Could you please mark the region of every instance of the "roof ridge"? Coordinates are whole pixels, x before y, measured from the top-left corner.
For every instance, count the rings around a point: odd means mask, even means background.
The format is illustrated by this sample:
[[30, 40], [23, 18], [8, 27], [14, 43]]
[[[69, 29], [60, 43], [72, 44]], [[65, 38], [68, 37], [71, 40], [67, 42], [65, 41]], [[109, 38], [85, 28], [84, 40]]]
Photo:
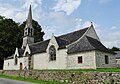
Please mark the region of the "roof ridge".
[[[96, 39], [86, 35], [86, 36], [89, 41], [89, 38], [91, 38], [97, 41], [102, 44], [101, 42]], [[93, 45], [92, 46], [95, 48]], [[91, 42], [90, 43], [91, 45]], [[104, 47], [105, 47], [105, 46], [104, 45]]]
[[[96, 45], [97, 44], [92, 44], [92, 47], [93, 45], [95, 49], [104, 51], [105, 52], [113, 53], [113, 52], [109, 50], [109, 49], [105, 47], [106, 46], [101, 43], [101, 42], [94, 38], [87, 36], [87, 40], [88, 39], [90, 43], [96, 42], [98, 44]], [[93, 40], [90, 40], [91, 39]]]
[[68, 40], [61, 37], [54, 37], [60, 39], [61, 40], [68, 41]]
[[[87, 29], [86, 30], [84, 33], [79, 39], [68, 45], [69, 46], [81, 40], [86, 34], [89, 30], [89, 28], [92, 28], [90, 27], [92, 26], [88, 27], [81, 30]], [[80, 31], [80, 30], [79, 29], [79, 31]]]
[[[89, 28], [90, 27], [85, 27], [87, 28], [80, 29], [69, 33], [58, 36], [55, 36], [55, 38], [58, 38], [65, 41], [69, 41], [63, 38], [62, 37], [62, 36], [66, 36], [66, 35], [74, 33], [80, 31], [84, 30]], [[30, 46], [38, 44], [49, 40], [51, 39], [47, 39], [47, 40], [42, 41], [30, 44], [29, 43]]]
[[[95, 49], [95, 46], [92, 45], [88, 38], [92, 38], [93, 40], [95, 38], [89, 37], [89, 36], [85, 35], [86, 38], [87, 38], [88, 41], [88, 40], [91, 46]], [[96, 40], [96, 39], [95, 40]]]
[[51, 40], [49, 39], [42, 41], [30, 44], [28, 45], [30, 46], [34, 45], [45, 42]]
[[85, 27], [87, 28], [83, 28], [72, 32], [69, 32], [69, 33], [58, 36], [56, 37], [60, 37], [70, 34], [80, 31], [84, 30], [89, 28], [90, 27]]

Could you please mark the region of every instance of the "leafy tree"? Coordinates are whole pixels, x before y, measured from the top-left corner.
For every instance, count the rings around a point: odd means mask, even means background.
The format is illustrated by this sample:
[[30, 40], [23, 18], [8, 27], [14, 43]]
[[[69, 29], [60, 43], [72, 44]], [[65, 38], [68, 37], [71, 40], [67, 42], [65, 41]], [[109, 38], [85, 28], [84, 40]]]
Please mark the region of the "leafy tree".
[[116, 47], [112, 47], [111, 50], [114, 51], [120, 51], [120, 48]]
[[[0, 69], [2, 69], [3, 65], [3, 59], [7, 57], [12, 55], [15, 51], [15, 49], [16, 47], [21, 48], [22, 44], [23, 37], [23, 33], [25, 25], [26, 22], [22, 22], [24, 23], [20, 25], [21, 24], [17, 23], [11, 19], [8, 19], [4, 17], [0, 16]], [[42, 28], [41, 27], [38, 23], [38, 22], [33, 20], [33, 23], [32, 23], [35, 30], [35, 35], [34, 39], [35, 37], [35, 42], [42, 41], [43, 39], [44, 32], [41, 32]]]
[[18, 38], [18, 32], [20, 31], [18, 27], [18, 24], [14, 21], [12, 19], [8, 19], [4, 17], [0, 16], [0, 68], [2, 68], [3, 64], [3, 59], [8, 56], [12, 55], [14, 53], [15, 47], [18, 47], [17, 40], [18, 40], [17, 36]]

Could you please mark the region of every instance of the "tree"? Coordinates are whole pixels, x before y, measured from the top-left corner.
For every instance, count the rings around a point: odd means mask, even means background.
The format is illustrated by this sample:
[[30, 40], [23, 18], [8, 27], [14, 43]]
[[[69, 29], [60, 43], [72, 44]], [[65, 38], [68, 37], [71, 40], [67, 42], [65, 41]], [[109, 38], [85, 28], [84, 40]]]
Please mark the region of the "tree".
[[[21, 48], [22, 44], [23, 37], [23, 33], [25, 25], [26, 22], [22, 22], [24, 23], [20, 25], [21, 24], [17, 23], [11, 19], [8, 19], [4, 17], [0, 16], [0, 69], [2, 69], [3, 65], [3, 59], [7, 57], [12, 55], [15, 51], [15, 49], [16, 47]], [[41, 32], [42, 28], [41, 27], [38, 23], [38, 22], [33, 20], [33, 26], [35, 30], [35, 35], [34, 39], [35, 37], [35, 42], [42, 41], [43, 41], [43, 38], [44, 32]]]
[[120, 51], [120, 48], [116, 47], [112, 47], [111, 50], [114, 51]]
[[3, 59], [8, 56], [12, 55], [14, 53], [15, 47], [18, 47], [17, 40], [18, 40], [17, 36], [18, 38], [18, 32], [20, 31], [18, 27], [18, 24], [14, 21], [12, 19], [8, 19], [4, 17], [0, 16], [0, 68], [2, 68], [3, 64]]

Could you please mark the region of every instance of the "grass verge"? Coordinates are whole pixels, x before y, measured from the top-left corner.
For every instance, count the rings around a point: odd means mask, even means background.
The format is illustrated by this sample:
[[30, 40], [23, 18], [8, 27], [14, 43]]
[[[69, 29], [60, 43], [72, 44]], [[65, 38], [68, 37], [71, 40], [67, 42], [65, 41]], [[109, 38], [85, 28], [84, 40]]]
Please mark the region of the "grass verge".
[[0, 75], [0, 78], [4, 78], [16, 80], [29, 82], [40, 84], [63, 84], [65, 83], [55, 82], [49, 81], [37, 80], [30, 78], [26, 78], [13, 76]]
[[62, 72], [66, 71], [75, 72], [73, 71], [77, 72], [75, 71], [80, 72], [120, 72], [120, 68], [101, 68], [97, 69], [67, 69], [69, 70], [65, 69], [56, 69], [44, 70], [36, 70], [39, 71], [64, 71]]

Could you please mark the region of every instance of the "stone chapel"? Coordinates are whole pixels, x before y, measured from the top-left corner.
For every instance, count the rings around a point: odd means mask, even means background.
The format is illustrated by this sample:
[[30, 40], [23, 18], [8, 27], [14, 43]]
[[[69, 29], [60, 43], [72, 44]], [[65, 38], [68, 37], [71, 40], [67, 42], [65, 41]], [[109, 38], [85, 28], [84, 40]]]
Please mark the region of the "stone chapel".
[[101, 42], [96, 32], [92, 23], [91, 24], [90, 26], [76, 31], [59, 36], [56, 36], [52, 35], [50, 39], [40, 42], [34, 43], [34, 29], [32, 25], [32, 13], [31, 6], [30, 6], [27, 20], [26, 25], [24, 29], [24, 34], [22, 47], [20, 49], [16, 48], [15, 53], [4, 60], [4, 70], [22, 70], [25, 68], [29, 70], [36, 69], [34, 70], [59, 69], [88, 69], [107, 68], [111, 68], [116, 67], [116, 63], [115, 54], [105, 47]]

